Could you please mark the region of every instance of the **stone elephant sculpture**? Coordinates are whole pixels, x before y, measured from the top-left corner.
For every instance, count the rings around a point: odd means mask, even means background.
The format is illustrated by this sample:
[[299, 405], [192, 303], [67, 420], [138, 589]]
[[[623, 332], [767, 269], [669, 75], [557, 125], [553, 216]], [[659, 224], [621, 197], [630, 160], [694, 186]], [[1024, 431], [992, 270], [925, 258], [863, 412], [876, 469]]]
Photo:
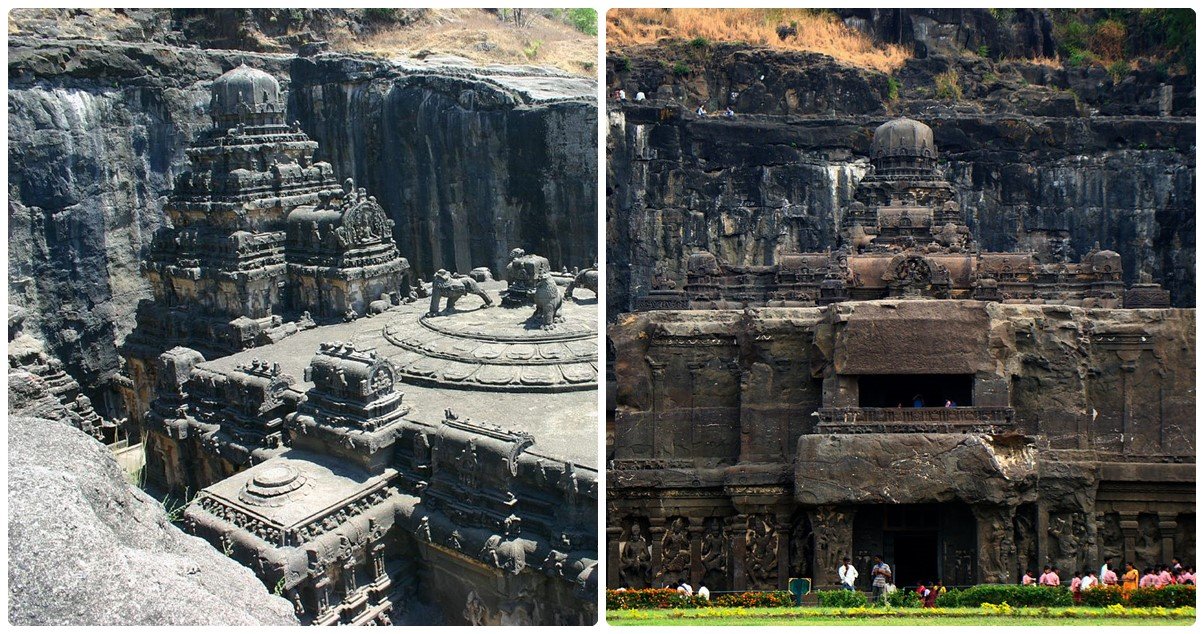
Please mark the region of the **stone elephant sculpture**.
[[564, 292], [565, 297], [570, 301], [576, 301], [573, 293], [576, 288], [584, 288], [590, 290], [597, 296], [598, 292], [598, 271], [596, 267], [592, 267], [578, 272], [574, 279], [569, 283]]

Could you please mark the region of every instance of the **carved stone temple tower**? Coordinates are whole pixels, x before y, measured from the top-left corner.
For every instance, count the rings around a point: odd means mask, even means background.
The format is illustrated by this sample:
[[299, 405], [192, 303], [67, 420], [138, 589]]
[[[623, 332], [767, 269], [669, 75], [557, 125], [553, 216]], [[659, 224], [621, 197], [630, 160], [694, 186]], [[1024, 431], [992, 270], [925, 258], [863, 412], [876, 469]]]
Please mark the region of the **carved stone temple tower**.
[[742, 266], [701, 250], [690, 255], [685, 288], [653, 290], [608, 329], [614, 375], [613, 441], [608, 468], [607, 587], [661, 587], [682, 578], [718, 591], [785, 589], [790, 578], [807, 577], [819, 588], [837, 587], [836, 571], [845, 556], [862, 572], [857, 587], [868, 591], [873, 554], [884, 556], [900, 589], [940, 579], [949, 586], [1018, 582], [1023, 572], [1049, 563], [1067, 571], [1098, 566], [1106, 555], [1141, 566], [1195, 557], [1195, 311], [1171, 307], [1167, 291], [1148, 281], [1125, 288], [1119, 253], [1096, 247], [1075, 263], [1026, 251], [988, 252], [978, 248], [955, 199], [957, 192], [939, 171], [932, 129], [912, 119], [896, 119], [876, 128], [870, 150], [871, 167], [842, 216], [840, 248], [826, 252], [783, 254], [773, 266]]
[[172, 346], [187, 346], [210, 358], [274, 342], [314, 323], [365, 314], [368, 304], [389, 292], [393, 298], [405, 297], [408, 262], [399, 256], [393, 237], [393, 223], [374, 198], [349, 180], [340, 188], [329, 164], [312, 160], [318, 147], [296, 124], [285, 124], [285, 101], [276, 78], [243, 65], [224, 74], [213, 82], [210, 109], [213, 126], [187, 150], [192, 169], [180, 174], [165, 209], [171, 224], [157, 234], [141, 267], [153, 290], [153, 298], [139, 304], [136, 328], [122, 347], [127, 361], [127, 408], [138, 424], [149, 405], [154, 378], [153, 359]]

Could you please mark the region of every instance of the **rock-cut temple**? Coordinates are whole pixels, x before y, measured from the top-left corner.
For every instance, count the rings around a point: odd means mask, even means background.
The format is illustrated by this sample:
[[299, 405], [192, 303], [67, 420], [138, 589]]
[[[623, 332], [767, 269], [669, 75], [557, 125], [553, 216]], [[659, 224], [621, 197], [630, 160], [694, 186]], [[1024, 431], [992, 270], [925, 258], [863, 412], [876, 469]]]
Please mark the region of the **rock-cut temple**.
[[[440, 312], [417, 300], [435, 290], [416, 277], [396, 246], [394, 222], [374, 197], [351, 181], [337, 182], [330, 164], [313, 160], [319, 145], [285, 118], [285, 97], [273, 76], [242, 65], [214, 80], [210, 108], [213, 126], [187, 150], [192, 169], [180, 174], [166, 208], [171, 223], [156, 236], [141, 265], [154, 294], [138, 308], [136, 329], [122, 346], [127, 368], [123, 381], [132, 434], [144, 436], [150, 485], [193, 497], [182, 517], [186, 528], [255, 572], [269, 589], [290, 600], [303, 624], [590, 624], [596, 619], [597, 580], [596, 321], [594, 308], [566, 300], [554, 328], [532, 327], [530, 301], [502, 308], [503, 284], [481, 269], [472, 278], [441, 272], [452, 286], [475, 288], [477, 293]], [[545, 278], [552, 300], [563, 294]], [[547, 259], [523, 256], [540, 264], [546, 276]]]
[[1126, 289], [1118, 253], [1097, 247], [1075, 262], [1057, 247], [1048, 258], [1026, 252], [990, 253], [980, 249], [940, 168], [931, 128], [906, 118], [884, 123], [874, 132], [869, 169], [841, 216], [840, 248], [826, 253], [783, 253], [772, 266], [732, 266], [705, 252], [690, 254], [683, 286], [658, 285], [608, 330], [615, 392], [607, 477], [607, 587], [663, 587], [680, 579], [715, 590], [784, 589], [791, 578], [810, 578], [818, 588], [835, 587], [841, 559], [850, 556], [867, 585], [873, 555], [881, 554], [894, 569], [899, 587], [940, 579], [947, 585], [1018, 582], [1023, 571], [1049, 563], [1067, 571], [1099, 566], [1106, 556], [1144, 566], [1179, 558], [1195, 562], [1195, 309], [1170, 308], [1166, 291], [1147, 280]]

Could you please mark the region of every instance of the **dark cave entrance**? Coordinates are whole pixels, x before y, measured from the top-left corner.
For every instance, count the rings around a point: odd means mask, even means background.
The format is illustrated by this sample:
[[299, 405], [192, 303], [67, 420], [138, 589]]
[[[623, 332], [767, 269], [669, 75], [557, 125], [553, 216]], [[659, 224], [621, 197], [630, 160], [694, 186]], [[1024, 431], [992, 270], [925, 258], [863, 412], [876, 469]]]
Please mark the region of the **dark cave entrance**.
[[914, 401], [918, 395], [922, 401], [924, 407], [943, 407], [948, 400], [960, 407], [972, 406], [973, 384], [973, 374], [902, 374], [900, 375], [861, 375], [858, 379], [858, 403], [860, 407], [888, 408], [899, 407], [914, 407]]
[[893, 542], [894, 561], [892, 568], [894, 575], [894, 583], [901, 588], [914, 588], [921, 584], [930, 584], [941, 577], [939, 573], [938, 542], [938, 532], [934, 529], [917, 531], [888, 531], [886, 542]]

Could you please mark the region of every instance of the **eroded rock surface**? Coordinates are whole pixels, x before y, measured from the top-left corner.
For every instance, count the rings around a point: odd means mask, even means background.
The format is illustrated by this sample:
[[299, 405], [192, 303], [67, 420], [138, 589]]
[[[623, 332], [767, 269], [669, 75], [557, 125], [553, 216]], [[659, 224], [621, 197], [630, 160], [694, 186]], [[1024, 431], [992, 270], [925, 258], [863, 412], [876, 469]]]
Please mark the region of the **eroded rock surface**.
[[394, 222], [394, 240], [424, 280], [439, 268], [466, 271], [483, 264], [497, 269], [515, 244], [546, 255], [555, 269], [587, 266], [596, 260], [596, 107], [593, 88], [582, 78], [535, 67], [474, 67], [444, 59], [398, 63], [333, 54], [310, 57], [140, 43], [19, 37], [9, 39], [10, 297], [29, 311], [28, 326], [98, 403], [96, 385], [118, 368], [117, 345], [134, 326], [134, 307], [151, 292], [138, 270], [139, 255], [165, 221], [162, 206], [176, 176], [188, 166], [185, 148], [209, 125], [209, 84], [224, 72], [243, 62], [274, 75], [289, 94], [288, 114], [323, 150], [315, 159], [331, 162], [340, 180], [349, 177], [375, 194]]
[[252, 573], [197, 538], [186, 535], [169, 522], [161, 504], [129, 484], [106, 448], [80, 431], [51, 420], [14, 416], [9, 422], [9, 623], [20, 625], [297, 625], [291, 605], [284, 598], [274, 597]]

